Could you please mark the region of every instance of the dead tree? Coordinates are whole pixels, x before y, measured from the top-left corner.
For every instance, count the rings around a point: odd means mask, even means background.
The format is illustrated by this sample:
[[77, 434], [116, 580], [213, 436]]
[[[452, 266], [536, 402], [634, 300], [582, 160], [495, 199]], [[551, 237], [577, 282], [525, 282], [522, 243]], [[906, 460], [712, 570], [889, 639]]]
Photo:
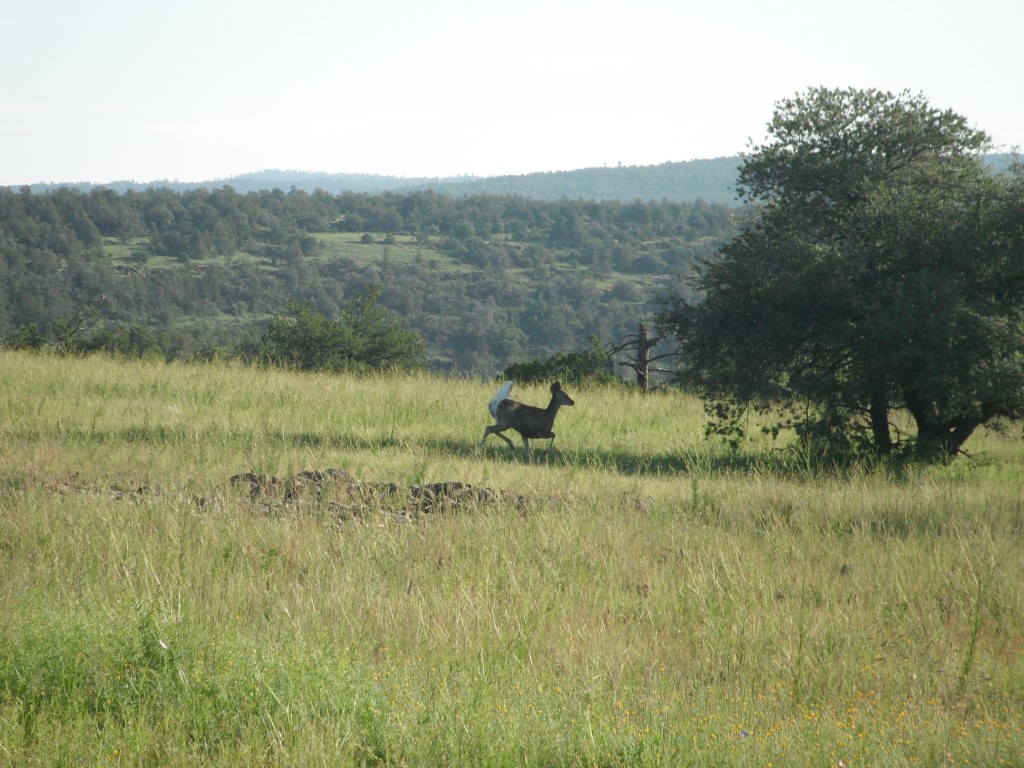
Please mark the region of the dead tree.
[[54, 347], [61, 352], [69, 351], [76, 336], [91, 330], [98, 317], [98, 313], [94, 311], [79, 311], [71, 318], [67, 320], [57, 320], [53, 325]]
[[651, 351], [665, 337], [661, 336], [651, 336], [645, 323], [641, 322], [637, 334], [628, 335], [609, 351], [609, 355], [634, 349], [635, 354], [627, 354], [627, 360], [619, 363], [619, 365], [631, 368], [636, 372], [636, 379], [637, 385], [644, 393], [650, 389], [650, 372], [671, 373], [671, 369], [650, 366], [656, 361], [674, 356], [678, 353], [670, 352], [652, 356]]

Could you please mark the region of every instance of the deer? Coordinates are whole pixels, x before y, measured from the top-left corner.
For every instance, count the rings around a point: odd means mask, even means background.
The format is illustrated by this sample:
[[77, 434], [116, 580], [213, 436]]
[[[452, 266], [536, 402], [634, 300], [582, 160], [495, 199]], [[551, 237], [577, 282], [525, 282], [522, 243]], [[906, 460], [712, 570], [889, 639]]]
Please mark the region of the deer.
[[530, 439], [545, 439], [550, 438], [549, 451], [552, 450], [555, 437], [552, 427], [560, 407], [575, 405], [574, 401], [561, 387], [560, 383], [556, 381], [550, 385], [551, 399], [547, 409], [523, 404], [508, 398], [514, 383], [508, 380], [495, 394], [489, 402], [489, 409], [496, 423], [486, 428], [477, 450], [483, 451], [484, 442], [489, 435], [494, 434], [501, 438], [514, 450], [516, 445], [503, 432], [511, 428], [518, 432], [522, 438], [527, 462], [531, 462]]

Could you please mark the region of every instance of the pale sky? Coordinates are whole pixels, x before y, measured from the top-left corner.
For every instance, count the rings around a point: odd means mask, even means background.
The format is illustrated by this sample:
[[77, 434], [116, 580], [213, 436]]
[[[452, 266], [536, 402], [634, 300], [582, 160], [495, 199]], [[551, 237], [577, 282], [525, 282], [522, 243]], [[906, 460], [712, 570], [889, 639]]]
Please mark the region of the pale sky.
[[0, 185], [86, 181], [212, 180], [264, 169], [419, 176], [498, 175], [735, 156], [763, 139], [776, 102], [815, 86], [869, 88], [922, 93], [934, 107], [953, 109], [990, 135], [1002, 152], [1024, 145], [1024, 99], [1022, 95], [1024, 4], [1017, 0], [772, 0], [527, 0], [499, 3], [482, 0], [89, 0], [0, 0]]

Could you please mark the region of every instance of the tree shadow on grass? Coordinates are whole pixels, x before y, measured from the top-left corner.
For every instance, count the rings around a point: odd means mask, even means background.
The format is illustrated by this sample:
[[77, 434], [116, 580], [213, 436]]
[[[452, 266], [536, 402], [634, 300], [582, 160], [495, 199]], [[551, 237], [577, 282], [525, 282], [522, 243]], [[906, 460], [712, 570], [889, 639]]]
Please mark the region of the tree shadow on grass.
[[[533, 466], [571, 467], [611, 472], [626, 476], [642, 476], [657, 477], [679, 475], [710, 477], [723, 476], [756, 476], [807, 482], [828, 478], [845, 477], [865, 472], [881, 471], [894, 480], [912, 476], [907, 465], [894, 462], [877, 466], [854, 457], [846, 459], [802, 450], [795, 446], [761, 446], [756, 451], [746, 452], [711, 443], [704, 450], [639, 452], [622, 450], [560, 449], [557, 444], [549, 451], [546, 441], [539, 440], [531, 444]], [[526, 464], [523, 448], [517, 441], [514, 449], [497, 441], [488, 441], [480, 451], [479, 442], [449, 437], [420, 439], [391, 434], [374, 436], [328, 435], [299, 432], [267, 436], [289, 447], [306, 449], [364, 451], [408, 450], [478, 461]]]
[[[559, 449], [557, 445], [550, 451], [542, 440], [537, 446], [531, 445], [534, 465], [566, 466], [607, 471], [629, 476], [656, 476], [702, 474], [747, 474], [758, 472], [782, 471], [784, 462], [781, 457], [773, 462], [768, 454], [749, 455], [729, 452], [696, 453], [692, 452], [675, 453], [669, 452], [641, 453], [625, 451]], [[488, 445], [480, 452], [477, 443], [453, 439], [437, 439], [424, 442], [424, 447], [433, 452], [444, 453], [465, 458], [517, 464], [526, 464], [523, 448], [518, 445], [513, 449], [503, 444]]]
[[[137, 425], [118, 429], [62, 428], [58, 430], [60, 438], [75, 442], [110, 445], [119, 443], [185, 446], [204, 439], [214, 440], [223, 445], [238, 443], [240, 447], [250, 447], [255, 436], [267, 449], [362, 452], [408, 450], [474, 460], [526, 464], [522, 447], [518, 443], [514, 449], [494, 440], [479, 451], [477, 441], [447, 437], [419, 439], [392, 433], [373, 435], [334, 434], [300, 431], [269, 431], [263, 434], [223, 432], [214, 431], [206, 435], [187, 426]], [[767, 449], [752, 454], [709, 446], [706, 451], [666, 452], [645, 452], [602, 450], [548, 449], [545, 441], [537, 441], [531, 446], [535, 465], [572, 467], [612, 472], [625, 476], [720, 475], [758, 475], [807, 480], [829, 475], [841, 474], [851, 468], [803, 456], [785, 448]]]
[[[570, 449], [560, 450], [557, 445], [549, 452], [544, 441], [537, 441], [538, 445], [532, 447], [533, 463], [538, 465], [563, 466], [611, 472], [626, 476], [651, 476], [696, 475], [705, 477], [724, 476], [758, 476], [800, 481], [813, 481], [828, 477], [846, 476], [872, 470], [872, 466], [854, 458], [843, 461], [833, 456], [810, 454], [790, 446], [761, 446], [754, 453], [730, 449], [723, 445], [708, 444], [705, 450], [640, 452], [619, 450]], [[525, 457], [521, 445], [514, 450], [503, 444], [488, 445], [482, 453], [477, 450], [477, 443], [453, 439], [438, 439], [421, 443], [426, 450], [473, 459], [524, 465]], [[881, 468], [894, 478], [902, 476], [897, 465]]]

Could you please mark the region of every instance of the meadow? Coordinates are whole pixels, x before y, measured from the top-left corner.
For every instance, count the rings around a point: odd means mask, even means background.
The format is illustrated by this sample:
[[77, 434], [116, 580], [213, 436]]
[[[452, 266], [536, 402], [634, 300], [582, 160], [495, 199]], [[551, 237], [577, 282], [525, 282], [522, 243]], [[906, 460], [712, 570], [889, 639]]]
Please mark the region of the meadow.
[[[557, 416], [555, 454], [537, 441], [532, 465], [494, 437], [477, 453], [495, 383], [428, 375], [353, 377], [271, 371], [231, 364], [189, 365], [0, 352], [0, 765], [891, 766], [1024, 766], [1024, 447], [1020, 425], [974, 435], [965, 456], [946, 466], [892, 470], [825, 466], [814, 457], [757, 440], [735, 452], [704, 436], [701, 403], [681, 394], [567, 388], [577, 403]], [[434, 507], [419, 503], [434, 482], [456, 491]], [[513, 391], [524, 402], [546, 404], [543, 386]]]

